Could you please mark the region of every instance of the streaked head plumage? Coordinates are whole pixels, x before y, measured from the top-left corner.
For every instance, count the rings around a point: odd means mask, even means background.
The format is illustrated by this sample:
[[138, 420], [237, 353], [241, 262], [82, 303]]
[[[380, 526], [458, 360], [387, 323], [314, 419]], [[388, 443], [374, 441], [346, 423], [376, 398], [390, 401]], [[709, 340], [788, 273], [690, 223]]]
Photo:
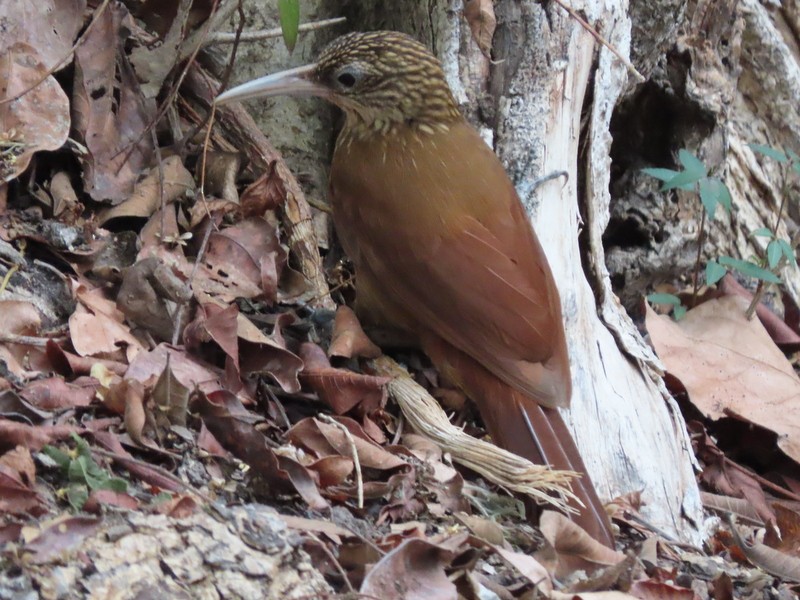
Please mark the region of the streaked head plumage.
[[223, 93], [216, 99], [217, 105], [252, 98], [286, 95], [323, 97], [343, 109], [347, 117], [344, 133], [362, 136], [377, 133], [385, 134], [399, 126], [409, 126], [423, 133], [444, 129], [461, 116], [439, 61], [424, 45], [405, 34], [388, 30], [363, 33], [350, 33], [336, 39], [325, 48], [316, 63], [284, 71], [249, 81]]
[[336, 39], [323, 50], [318, 60], [314, 78], [331, 91], [330, 100], [362, 121], [407, 122], [430, 126], [449, 121], [460, 116], [457, 106], [446, 80], [440, 62], [424, 45], [405, 34], [391, 31], [349, 33]]

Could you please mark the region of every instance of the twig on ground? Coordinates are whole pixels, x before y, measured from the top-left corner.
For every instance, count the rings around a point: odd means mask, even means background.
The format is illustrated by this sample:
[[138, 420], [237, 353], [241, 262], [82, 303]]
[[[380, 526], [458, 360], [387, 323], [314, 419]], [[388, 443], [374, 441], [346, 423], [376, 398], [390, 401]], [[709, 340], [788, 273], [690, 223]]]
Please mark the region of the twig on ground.
[[349, 430], [345, 426], [326, 414], [319, 414], [318, 416], [321, 420], [342, 430], [349, 444], [355, 469], [357, 490], [357, 505], [359, 509], [363, 509], [364, 505], [364, 500], [363, 481], [360, 462], [355, 442]]

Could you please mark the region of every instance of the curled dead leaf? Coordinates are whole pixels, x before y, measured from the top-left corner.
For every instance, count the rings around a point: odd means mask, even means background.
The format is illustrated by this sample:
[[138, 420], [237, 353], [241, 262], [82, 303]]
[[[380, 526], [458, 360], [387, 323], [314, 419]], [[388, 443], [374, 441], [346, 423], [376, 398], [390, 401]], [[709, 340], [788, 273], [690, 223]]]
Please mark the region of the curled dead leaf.
[[540, 520], [540, 527], [542, 534], [556, 554], [555, 577], [562, 577], [577, 570], [583, 570], [589, 572], [603, 566], [615, 565], [625, 559], [625, 555], [607, 547], [591, 537], [587, 532], [560, 513], [553, 511], [543, 511]]

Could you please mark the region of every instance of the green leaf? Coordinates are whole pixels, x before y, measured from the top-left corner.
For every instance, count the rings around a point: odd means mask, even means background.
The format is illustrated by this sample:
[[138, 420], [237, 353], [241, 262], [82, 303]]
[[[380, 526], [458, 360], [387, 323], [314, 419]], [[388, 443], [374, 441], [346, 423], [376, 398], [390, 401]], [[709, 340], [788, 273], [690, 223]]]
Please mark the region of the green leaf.
[[688, 172], [699, 179], [707, 176], [707, 170], [703, 162], [686, 149], [680, 149], [678, 157], [680, 162], [684, 167], [686, 172]]
[[796, 266], [797, 264], [795, 250], [786, 240], [780, 238], [776, 240], [778, 244], [781, 248], [783, 256], [792, 264]]
[[680, 298], [672, 294], [662, 293], [654, 293], [650, 294], [646, 297], [649, 302], [653, 304], [668, 304], [678, 306], [680, 306], [681, 302]]
[[[643, 168], [642, 172], [666, 183], [679, 176], [683, 178], [686, 176], [681, 172], [670, 169], [662, 168]], [[695, 181], [690, 182], [685, 184], [680, 184], [666, 188], [662, 185], [661, 191], [662, 190], [675, 188], [687, 190], [693, 190]]]
[[85, 456], [91, 458], [91, 449], [89, 445], [85, 440], [75, 433], [73, 432], [71, 436], [73, 440], [76, 444], [76, 449], [79, 456]]
[[762, 227], [752, 232], [752, 236], [761, 237], [773, 238], [774, 236], [772, 230], [766, 227]]
[[720, 264], [730, 267], [747, 276], [762, 280], [771, 283], [779, 284], [781, 281], [775, 274], [751, 262], [733, 258], [728, 256], [721, 256], [718, 260]]
[[682, 306], [678, 306], [674, 307], [673, 311], [673, 315], [676, 321], [680, 320], [686, 315], [687, 311], [686, 307]]
[[768, 264], [771, 269], [775, 269], [778, 265], [783, 255], [783, 251], [780, 245], [777, 240], [773, 240], [768, 243], [767, 248], [767, 254]]
[[720, 204], [730, 212], [732, 206], [732, 202], [730, 194], [726, 185], [720, 180], [716, 178], [705, 178], [699, 181], [699, 190], [701, 201], [710, 219], [714, 218], [716, 205]]
[[800, 175], [800, 162], [794, 162], [792, 165], [792, 169], [799, 175]]
[[61, 450], [53, 446], [45, 445], [41, 450], [56, 463], [62, 469], [68, 469], [71, 459], [69, 455]]
[[70, 463], [68, 471], [69, 479], [73, 482], [87, 485], [91, 490], [100, 489], [104, 489], [105, 484], [109, 477], [108, 473], [96, 464], [91, 458], [84, 456], [80, 456]]
[[763, 155], [780, 163], [785, 163], [788, 159], [785, 153], [766, 145], [756, 144], [748, 144], [749, 147], [755, 152]]
[[172, 495], [168, 492], [163, 491], [158, 494], [152, 499], [151, 504], [155, 505], [163, 503], [168, 501], [172, 499]]
[[716, 261], [712, 260], [706, 264], [706, 285], [714, 285], [726, 275], [727, 269], [716, 262]]
[[100, 489], [111, 490], [117, 492], [123, 493], [127, 492], [128, 486], [128, 482], [123, 479], [115, 477], [110, 477], [106, 479], [96, 489]]
[[730, 192], [725, 183], [718, 179], [712, 177], [713, 186], [715, 187], [719, 203], [730, 213], [732, 209], [732, 198]]
[[699, 181], [699, 193], [702, 204], [710, 220], [714, 220], [715, 211], [718, 201], [718, 197], [716, 191], [709, 178], [705, 178]]
[[299, 32], [300, 14], [299, 0], [278, 0], [279, 16], [280, 24], [285, 45], [291, 54], [295, 46]]
[[800, 162], [800, 156], [797, 155], [793, 150], [789, 149], [786, 152], [790, 160], [796, 163]]
[[663, 183], [661, 187], [661, 191], [666, 191], [672, 189], [677, 189], [690, 190], [694, 189], [694, 185], [704, 176], [694, 174], [688, 171], [682, 171], [669, 181]]
[[678, 172], [670, 169], [662, 168], [645, 168], [640, 171], [662, 181], [669, 181], [678, 174]]
[[77, 511], [81, 510], [89, 496], [87, 487], [83, 485], [71, 485], [67, 490], [67, 498], [70, 505]]

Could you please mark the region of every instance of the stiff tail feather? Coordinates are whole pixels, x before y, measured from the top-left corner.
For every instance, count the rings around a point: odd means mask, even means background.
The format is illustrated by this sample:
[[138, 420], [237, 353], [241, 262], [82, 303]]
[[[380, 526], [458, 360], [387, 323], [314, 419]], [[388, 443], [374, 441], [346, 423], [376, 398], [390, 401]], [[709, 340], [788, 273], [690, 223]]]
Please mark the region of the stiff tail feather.
[[614, 548], [614, 539], [609, 518], [588, 475], [578, 449], [558, 409], [545, 408], [499, 379], [466, 354], [443, 342], [434, 344], [426, 344], [426, 351], [443, 374], [461, 387], [470, 398], [477, 404], [485, 424], [494, 441], [500, 446], [537, 464], [546, 464], [555, 469], [574, 471], [582, 475], [572, 483], [572, 490], [583, 506], [570, 499], [568, 505], [577, 511], [569, 514], [570, 519], [580, 526], [595, 539], [609, 547]]

